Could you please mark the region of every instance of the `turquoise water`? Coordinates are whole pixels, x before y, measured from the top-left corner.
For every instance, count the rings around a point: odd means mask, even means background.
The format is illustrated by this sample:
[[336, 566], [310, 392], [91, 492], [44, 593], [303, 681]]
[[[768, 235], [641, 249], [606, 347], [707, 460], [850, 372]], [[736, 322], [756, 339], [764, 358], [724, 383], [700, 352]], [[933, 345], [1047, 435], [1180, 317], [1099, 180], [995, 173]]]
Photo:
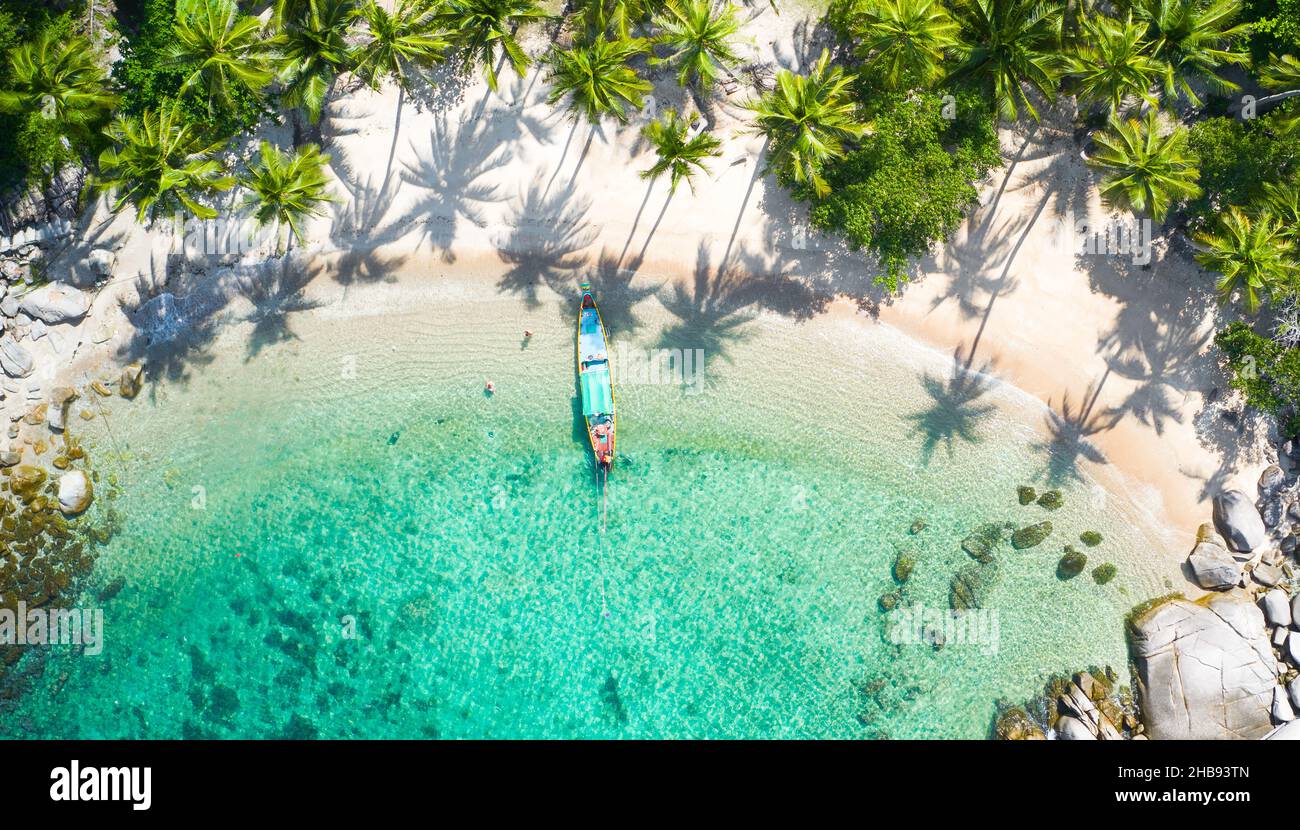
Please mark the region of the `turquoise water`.
[[[1057, 531], [1040, 549], [999, 552], [1000, 579], [986, 602], [1000, 620], [998, 648], [890, 644], [877, 598], [896, 587], [889, 569], [898, 549], [910, 550], [918, 561], [904, 598], [943, 609], [953, 573], [972, 562], [960, 548], [962, 537], [987, 521], [1035, 522], [1050, 514], [1016, 504], [1015, 488], [1065, 468], [1044, 446], [1042, 410], [1012, 391], [992, 387], [951, 407], [947, 362], [882, 328], [834, 317], [797, 325], [777, 318], [737, 318], [709, 333], [686, 329], [652, 299], [611, 334], [643, 348], [665, 340], [708, 347], [703, 386], [620, 385], [620, 456], [603, 509], [574, 419], [571, 308], [553, 296], [531, 311], [485, 287], [396, 303], [408, 312], [385, 320], [348, 319], [334, 306], [294, 319], [293, 338], [250, 350], [246, 326], [227, 331], [211, 359], [133, 403], [115, 400], [83, 430], [101, 471], [118, 478], [124, 526], [96, 565], [96, 587], [121, 579], [123, 590], [104, 602], [106, 648], [97, 658], [51, 649], [24, 695], [2, 712], [0, 735], [67, 738], [292, 737], [985, 737], [998, 698], [1024, 699], [1052, 673], [1108, 663], [1125, 672], [1122, 614], [1166, 582], [1131, 507], [1100, 496], [1085, 472], [1065, 482], [1066, 507], [1050, 515]], [[1117, 562], [1121, 575], [1107, 586], [1055, 577], [1061, 546], [1089, 528], [1107, 537], [1089, 558]], [[486, 377], [500, 390], [492, 399], [481, 393]], [[521, 330], [538, 332], [525, 349]]]

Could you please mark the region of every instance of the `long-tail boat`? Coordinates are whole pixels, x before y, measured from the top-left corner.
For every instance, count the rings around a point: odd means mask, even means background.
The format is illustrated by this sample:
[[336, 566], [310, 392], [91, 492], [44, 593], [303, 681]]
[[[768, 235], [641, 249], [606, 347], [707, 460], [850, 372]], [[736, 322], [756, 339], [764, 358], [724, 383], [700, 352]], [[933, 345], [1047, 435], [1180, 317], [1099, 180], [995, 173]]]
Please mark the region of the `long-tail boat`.
[[580, 303], [576, 347], [578, 380], [583, 413], [596, 467], [606, 474], [612, 466], [615, 455], [617, 419], [606, 332], [590, 284], [584, 281], [580, 286]]

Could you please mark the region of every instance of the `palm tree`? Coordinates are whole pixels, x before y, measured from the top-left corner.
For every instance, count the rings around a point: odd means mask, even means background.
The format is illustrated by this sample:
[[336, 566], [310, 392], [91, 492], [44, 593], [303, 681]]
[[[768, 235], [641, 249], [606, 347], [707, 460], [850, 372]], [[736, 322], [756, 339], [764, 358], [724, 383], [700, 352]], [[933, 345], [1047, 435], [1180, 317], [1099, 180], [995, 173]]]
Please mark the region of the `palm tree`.
[[585, 32], [586, 38], [590, 39], [602, 34], [611, 35], [616, 39], [630, 39], [635, 25], [649, 18], [666, 7], [671, 0], [579, 0], [579, 10], [571, 17]]
[[715, 12], [711, 0], [679, 0], [668, 5], [664, 13], [655, 18], [655, 24], [662, 30], [655, 42], [667, 47], [671, 52], [666, 57], [650, 59], [652, 64], [666, 64], [677, 67], [677, 79], [682, 88], [692, 84], [699, 91], [713, 84], [721, 72], [738, 63], [739, 59], [729, 42], [736, 34], [740, 25], [734, 5], [724, 1]]
[[1059, 0], [958, 0], [954, 6], [954, 14], [961, 27], [960, 41], [956, 51], [961, 60], [948, 76], [954, 80], [973, 80], [987, 85], [991, 90], [1001, 115], [1009, 119], [1015, 119], [1021, 106], [1037, 121], [1038, 115], [1025, 90], [1026, 84], [1050, 100], [1055, 94], [1056, 79], [1053, 65], [1060, 41], [1063, 16]]
[[626, 105], [640, 108], [645, 93], [653, 87], [626, 64], [633, 57], [644, 52], [646, 48], [644, 41], [623, 39], [611, 41], [603, 33], [589, 43], [576, 45], [569, 49], [554, 49], [548, 56], [552, 88], [547, 101], [552, 104], [567, 97], [569, 109], [576, 115], [584, 115], [592, 125], [596, 125], [602, 115], [610, 114], [622, 122], [627, 122]]
[[1300, 189], [1293, 180], [1282, 182], [1268, 182], [1263, 185], [1264, 193], [1259, 211], [1269, 213], [1279, 221], [1281, 235], [1293, 243], [1300, 242]]
[[1238, 85], [1220, 76], [1216, 70], [1223, 66], [1244, 65], [1249, 61], [1248, 53], [1232, 48], [1248, 35], [1251, 27], [1248, 23], [1231, 25], [1241, 9], [1240, 0], [1133, 0], [1133, 11], [1148, 28], [1147, 38], [1153, 42], [1154, 56], [1166, 65], [1164, 83], [1165, 93], [1170, 99], [1180, 95], [1194, 106], [1202, 104], [1190, 83], [1199, 81], [1218, 91], [1225, 92], [1238, 89]]
[[800, 184], [810, 184], [819, 197], [827, 195], [829, 188], [819, 172], [826, 162], [843, 155], [842, 139], [861, 137], [869, 128], [857, 120], [857, 106], [848, 88], [852, 80], [838, 66], [830, 67], [828, 52], [824, 50], [812, 71], [804, 77], [783, 69], [778, 71], [775, 88], [747, 106], [754, 112], [758, 131], [768, 137], [771, 147], [768, 168], [777, 170], [780, 176]]
[[444, 59], [449, 42], [435, 31], [434, 12], [428, 8], [428, 0], [400, 0], [391, 12], [371, 0], [362, 9], [359, 16], [366, 21], [368, 40], [355, 51], [355, 70], [377, 89], [385, 76], [391, 75], [402, 88], [406, 86], [405, 68], [410, 65], [426, 68]]
[[169, 213], [183, 208], [202, 220], [217, 216], [217, 210], [196, 201], [200, 196], [233, 187], [235, 179], [222, 173], [222, 167], [212, 156], [224, 147], [224, 142], [210, 143], [199, 134], [200, 126], [185, 118], [176, 101], [160, 110], [147, 110], [138, 118], [119, 117], [105, 129], [105, 134], [117, 145], [101, 152], [99, 161], [101, 189], [118, 194], [111, 210], [117, 212], [129, 202], [135, 203], [139, 221], [160, 211]]
[[289, 106], [303, 109], [313, 124], [318, 123], [325, 99], [336, 76], [351, 65], [353, 54], [347, 40], [356, 12], [353, 0], [285, 0], [285, 8], [276, 12], [281, 26], [282, 77], [285, 83], [284, 100]]
[[1121, 109], [1126, 98], [1134, 94], [1155, 105], [1152, 88], [1163, 73], [1164, 66], [1149, 54], [1150, 44], [1143, 39], [1148, 27], [1133, 20], [1131, 15], [1121, 21], [1098, 14], [1086, 15], [1080, 21], [1080, 30], [1073, 48], [1062, 60], [1066, 73], [1076, 78], [1077, 92], [1080, 98], [1104, 105], [1106, 112], [1111, 113]]
[[1150, 215], [1156, 222], [1161, 222], [1173, 204], [1199, 195], [1197, 160], [1188, 148], [1188, 131], [1180, 125], [1162, 133], [1157, 111], [1151, 109], [1144, 120], [1133, 119], [1123, 120], [1112, 114], [1107, 131], [1094, 137], [1099, 149], [1088, 158], [1088, 164], [1105, 172], [1100, 189], [1103, 199], [1114, 205]]
[[17, 114], [38, 112], [61, 123], [64, 132], [86, 133], [115, 106], [116, 97], [109, 91], [106, 74], [100, 63], [97, 51], [87, 39], [77, 36], [66, 38], [57, 36], [51, 28], [46, 28], [32, 40], [21, 44], [9, 52], [9, 70], [6, 88], [0, 90], [0, 112]]
[[1267, 66], [1263, 70], [1260, 77], [1260, 83], [1269, 89], [1284, 90], [1297, 90], [1300, 86], [1300, 60], [1293, 55], [1287, 54], [1280, 57], [1270, 54]]
[[516, 74], [523, 78], [531, 61], [515, 38], [518, 27], [528, 21], [548, 18], [547, 13], [532, 0], [447, 0], [438, 13], [437, 20], [454, 44], [461, 50], [466, 64], [477, 63], [482, 67], [490, 88], [494, 91], [498, 89], [497, 65], [503, 58], [508, 59]]
[[866, 61], [866, 67], [890, 89], [901, 89], [916, 85], [927, 86], [941, 78], [944, 73], [942, 67], [945, 52], [957, 46], [957, 24], [938, 0], [884, 0], [867, 12], [865, 19], [850, 24], [854, 36], [858, 39], [857, 54]]
[[253, 215], [261, 226], [275, 223], [279, 231], [287, 227], [299, 242], [303, 241], [302, 222], [312, 216], [323, 214], [322, 206], [331, 199], [327, 192], [328, 179], [324, 169], [331, 157], [321, 154], [318, 145], [308, 144], [291, 153], [278, 149], [263, 139], [260, 146], [258, 159], [250, 165], [249, 174], [241, 179], [241, 184], [251, 191], [245, 198], [245, 205], [253, 210]]
[[210, 110], [215, 102], [225, 104], [231, 101], [231, 85], [236, 84], [256, 94], [275, 78], [268, 59], [268, 44], [262, 35], [262, 23], [257, 17], [241, 14], [234, 0], [180, 0], [173, 32], [175, 39], [170, 48], [169, 59], [190, 70], [181, 87], [183, 91], [201, 85], [206, 88]]
[[646, 125], [642, 130], [642, 135], [654, 146], [657, 156], [656, 163], [640, 174], [642, 178], [654, 179], [666, 172], [670, 174], [670, 193], [674, 193], [679, 183], [684, 179], [693, 190], [693, 176], [698, 172], [708, 172], [705, 160], [721, 155], [721, 142], [716, 138], [702, 132], [693, 136], [688, 136], [690, 124], [674, 110], [669, 109], [661, 118]]
[[1246, 313], [1255, 313], [1264, 294], [1276, 297], [1293, 289], [1300, 270], [1293, 258], [1290, 244], [1284, 237], [1276, 218], [1265, 212], [1253, 218], [1239, 208], [1234, 206], [1220, 216], [1215, 230], [1197, 233], [1193, 238], [1200, 248], [1194, 255], [1200, 264], [1221, 274], [1217, 286], [1220, 302], [1227, 303], [1235, 293], [1240, 292]]

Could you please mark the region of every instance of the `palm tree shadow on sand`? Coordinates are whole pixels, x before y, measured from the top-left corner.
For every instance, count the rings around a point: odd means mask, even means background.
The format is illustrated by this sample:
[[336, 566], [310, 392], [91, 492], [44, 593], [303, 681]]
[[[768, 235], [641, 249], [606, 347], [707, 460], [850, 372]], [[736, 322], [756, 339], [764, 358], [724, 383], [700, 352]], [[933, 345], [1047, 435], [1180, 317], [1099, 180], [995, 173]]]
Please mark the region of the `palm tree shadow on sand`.
[[705, 364], [719, 357], [729, 361], [727, 354], [728, 344], [740, 341], [748, 337], [744, 327], [754, 316], [746, 311], [755, 301], [753, 281], [737, 269], [715, 268], [711, 265], [708, 246], [702, 242], [698, 248], [694, 275], [689, 285], [678, 281], [662, 300], [665, 309], [677, 319], [660, 334], [658, 346], [665, 349], [702, 350]]
[[307, 298], [304, 292], [316, 273], [294, 263], [286, 256], [280, 264], [270, 263], [254, 272], [240, 277], [235, 284], [236, 291], [253, 305], [253, 311], [246, 319], [253, 324], [246, 351], [246, 360], [251, 360], [259, 355], [263, 349], [297, 338], [290, 325], [289, 315], [318, 308], [322, 303]]
[[1084, 394], [1082, 405], [1076, 409], [1067, 390], [1063, 395], [1059, 411], [1049, 402], [1049, 410], [1046, 418], [1047, 440], [1033, 444], [1034, 451], [1044, 454], [1046, 461], [1040, 477], [1050, 486], [1058, 486], [1071, 481], [1082, 482], [1081, 462], [1086, 461], [1100, 465], [1108, 463], [1107, 459], [1091, 439], [1113, 428], [1123, 415], [1122, 411], [1108, 408], [1096, 412], [1097, 401], [1111, 370], [1107, 369], [1100, 380], [1089, 384]]
[[548, 198], [539, 180], [535, 179], [520, 197], [508, 222], [509, 232], [496, 243], [498, 257], [509, 267], [496, 285], [500, 291], [521, 295], [531, 309], [542, 305], [537, 292], [541, 286], [555, 287], [573, 279], [587, 263], [586, 249], [596, 237], [596, 231], [586, 217], [591, 199], [566, 190]]
[[973, 368], [974, 346], [964, 355], [960, 346], [954, 351], [951, 375], [946, 379], [926, 373], [921, 380], [924, 390], [931, 400], [931, 405], [905, 417], [922, 437], [922, 462], [928, 466], [937, 448], [943, 445], [949, 458], [953, 458], [957, 443], [976, 444], [983, 440], [980, 431], [980, 424], [997, 409], [993, 404], [979, 402], [994, 384], [988, 373], [993, 365], [988, 361], [977, 369]]

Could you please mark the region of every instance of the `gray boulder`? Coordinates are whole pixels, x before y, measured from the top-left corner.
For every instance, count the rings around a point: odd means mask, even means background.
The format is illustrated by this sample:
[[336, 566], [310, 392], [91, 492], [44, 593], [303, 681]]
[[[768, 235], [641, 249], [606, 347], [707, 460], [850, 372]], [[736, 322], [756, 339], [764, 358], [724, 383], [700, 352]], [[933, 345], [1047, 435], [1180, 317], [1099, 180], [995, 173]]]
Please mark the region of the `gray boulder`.
[[0, 338], [0, 369], [7, 375], [14, 378], [23, 378], [29, 376], [34, 370], [34, 360], [30, 353], [25, 349], [10, 335]]
[[1152, 739], [1257, 739], [1272, 729], [1273, 690], [1277, 685], [1276, 664], [1265, 627], [1263, 614], [1253, 602], [1237, 594], [1213, 595], [1202, 601], [1173, 600], [1156, 606], [1135, 619], [1132, 646], [1144, 724]]
[[1258, 482], [1258, 489], [1261, 494], [1267, 494], [1281, 487], [1285, 482], [1285, 473], [1279, 465], [1274, 464], [1269, 466], [1262, 472]]
[[1188, 564], [1198, 585], [1208, 590], [1226, 590], [1239, 584], [1242, 578], [1241, 565], [1223, 548], [1211, 542], [1202, 542], [1195, 547], [1188, 558]]
[[21, 312], [48, 324], [75, 323], [85, 316], [89, 309], [91, 302], [90, 295], [78, 289], [58, 283], [50, 283], [35, 289], [23, 296], [20, 305]]
[[1300, 720], [1295, 720], [1281, 725], [1263, 737], [1267, 740], [1300, 740]]
[[1244, 552], [1252, 550], [1266, 540], [1267, 536], [1266, 528], [1258, 511], [1248, 496], [1240, 490], [1229, 490], [1215, 496], [1213, 500], [1213, 518], [1216, 528], [1233, 550]]
[[1293, 665], [1300, 669], [1300, 632], [1293, 631], [1288, 635], [1285, 653]]
[[93, 249], [88, 256], [87, 263], [92, 273], [97, 277], [110, 277], [117, 261], [117, 255], [110, 249]]
[[1294, 709], [1300, 710], [1300, 676], [1291, 681], [1288, 687], [1289, 698]]
[[1279, 686], [1275, 686], [1273, 692], [1273, 701], [1271, 709], [1271, 714], [1274, 720], [1279, 723], [1283, 723], [1292, 721], [1296, 719], [1296, 715], [1289, 702], [1285, 691]]
[[1074, 716], [1064, 715], [1057, 719], [1056, 727], [1057, 737], [1060, 740], [1098, 740], [1092, 731]]
[[1292, 618], [1289, 600], [1285, 592], [1279, 589], [1273, 589], [1264, 594], [1260, 601], [1260, 607], [1264, 614], [1266, 620], [1270, 625], [1284, 627], [1291, 626]]

